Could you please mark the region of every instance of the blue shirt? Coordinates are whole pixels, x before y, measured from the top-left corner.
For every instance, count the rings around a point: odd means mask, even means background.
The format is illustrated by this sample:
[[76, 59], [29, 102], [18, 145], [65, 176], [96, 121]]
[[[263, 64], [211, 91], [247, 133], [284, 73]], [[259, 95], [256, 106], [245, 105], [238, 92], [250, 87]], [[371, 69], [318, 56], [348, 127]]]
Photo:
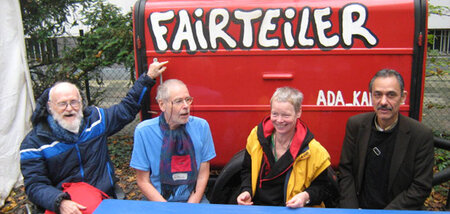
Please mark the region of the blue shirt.
[[[140, 123], [136, 128], [134, 136], [134, 146], [130, 166], [141, 171], [150, 171], [150, 180], [153, 186], [161, 193], [161, 186], [159, 173], [161, 148], [162, 147], [163, 137], [159, 124], [159, 117], [157, 117], [152, 119], [146, 120]], [[202, 162], [207, 162], [216, 156], [214, 145], [209, 125], [206, 120], [191, 115], [186, 125], [186, 129], [192, 140], [194, 147], [198, 171]], [[168, 199], [168, 201], [187, 201], [191, 193], [187, 189], [187, 185], [182, 185], [177, 190], [175, 194]]]

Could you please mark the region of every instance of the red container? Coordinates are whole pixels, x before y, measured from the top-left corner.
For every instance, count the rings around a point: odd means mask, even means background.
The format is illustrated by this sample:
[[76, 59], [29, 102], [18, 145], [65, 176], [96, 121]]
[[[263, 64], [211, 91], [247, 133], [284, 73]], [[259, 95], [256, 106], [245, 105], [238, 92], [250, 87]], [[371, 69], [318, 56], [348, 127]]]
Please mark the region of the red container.
[[[147, 1], [141, 0], [136, 3], [133, 16], [136, 65], [137, 76], [146, 70], [155, 57], [160, 61], [169, 61], [168, 69], [163, 75], [163, 79], [177, 78], [186, 83], [195, 101], [192, 106], [192, 115], [206, 119], [210, 125], [216, 149], [217, 157], [211, 161], [213, 167], [222, 168], [235, 153], [244, 148], [248, 134], [269, 112], [269, 101], [276, 88], [291, 85], [304, 93], [301, 119], [305, 121], [317, 140], [329, 151], [334, 167], [338, 164], [347, 119], [352, 115], [373, 110], [368, 89], [368, 82], [378, 70], [385, 68], [395, 69], [403, 75], [408, 96], [405, 104], [401, 106], [401, 113], [420, 120], [424, 80], [424, 62], [426, 46], [426, 1], [402, 0], [391, 1], [379, 0], [366, 1], [362, 0], [305, 1], [295, 0], [276, 1], [272, 0], [234, 0], [220, 1], [198, 0], [163, 0]], [[142, 112], [143, 120], [155, 116], [151, 111], [160, 112], [154, 98], [157, 90], [153, 90], [147, 99], [146, 106]]]

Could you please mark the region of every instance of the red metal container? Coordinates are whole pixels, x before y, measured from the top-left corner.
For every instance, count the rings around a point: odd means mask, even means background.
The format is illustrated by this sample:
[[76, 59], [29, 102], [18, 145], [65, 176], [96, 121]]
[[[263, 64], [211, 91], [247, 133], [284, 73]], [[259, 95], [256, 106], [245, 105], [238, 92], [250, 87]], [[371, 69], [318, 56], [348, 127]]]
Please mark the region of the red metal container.
[[[426, 42], [426, 1], [402, 0], [391, 1], [379, 0], [366, 1], [362, 0], [305, 1], [295, 0], [276, 1], [272, 0], [234, 0], [220, 1], [198, 0], [163, 0], [147, 1], [141, 0], [136, 3], [133, 14], [136, 64], [137, 74], [145, 72], [155, 57], [160, 61], [170, 61], [162, 79], [177, 78], [186, 83], [195, 101], [192, 106], [192, 115], [204, 118], [209, 122], [214, 140], [217, 156], [212, 162], [213, 167], [223, 167], [235, 153], [244, 148], [248, 134], [269, 112], [269, 101], [276, 88], [291, 85], [304, 93], [301, 118], [308, 126], [317, 139], [330, 153], [333, 166], [338, 164], [347, 119], [351, 116], [362, 112], [373, 111], [367, 84], [378, 70], [385, 68], [395, 69], [403, 75], [408, 96], [406, 103], [401, 106], [401, 113], [420, 120], [422, 104], [425, 50]], [[150, 111], [160, 112], [154, 99], [156, 90], [152, 90], [142, 114], [143, 120], [155, 116]]]

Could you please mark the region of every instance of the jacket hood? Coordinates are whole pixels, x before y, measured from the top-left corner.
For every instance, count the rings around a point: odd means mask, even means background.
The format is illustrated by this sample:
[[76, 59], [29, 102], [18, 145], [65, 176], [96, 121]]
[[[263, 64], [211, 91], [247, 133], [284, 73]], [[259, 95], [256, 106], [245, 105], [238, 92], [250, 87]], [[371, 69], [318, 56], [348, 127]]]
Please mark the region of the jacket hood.
[[46, 121], [49, 114], [47, 103], [49, 99], [49, 96], [50, 88], [47, 88], [42, 94], [36, 101], [36, 107], [31, 117], [31, 121], [33, 126], [34, 127], [38, 126], [36, 125], [43, 121]]

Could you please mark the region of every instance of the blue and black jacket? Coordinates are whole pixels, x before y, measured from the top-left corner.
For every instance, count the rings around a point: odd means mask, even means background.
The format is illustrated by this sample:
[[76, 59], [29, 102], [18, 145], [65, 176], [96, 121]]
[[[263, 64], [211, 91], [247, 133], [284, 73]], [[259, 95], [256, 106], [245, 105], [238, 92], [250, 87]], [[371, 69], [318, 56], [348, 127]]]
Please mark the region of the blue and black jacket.
[[107, 137], [117, 132], [133, 120], [141, 108], [141, 101], [145, 93], [155, 84], [154, 80], [144, 74], [135, 83], [126, 96], [120, 103], [105, 109], [89, 105], [84, 111], [83, 128], [79, 133], [77, 142], [66, 142], [62, 139], [58, 139], [52, 132], [46, 119], [47, 115], [46, 104], [48, 100], [48, 93], [43, 99], [39, 101], [33, 114], [32, 121], [34, 127], [23, 140], [20, 150], [21, 160], [21, 168], [24, 179], [26, 194], [32, 202], [48, 210], [55, 211], [58, 207], [57, 202], [63, 194], [61, 184], [68, 182], [86, 182], [96, 187], [111, 196], [115, 197], [114, 189], [115, 179], [113, 166], [109, 156], [107, 145]]

